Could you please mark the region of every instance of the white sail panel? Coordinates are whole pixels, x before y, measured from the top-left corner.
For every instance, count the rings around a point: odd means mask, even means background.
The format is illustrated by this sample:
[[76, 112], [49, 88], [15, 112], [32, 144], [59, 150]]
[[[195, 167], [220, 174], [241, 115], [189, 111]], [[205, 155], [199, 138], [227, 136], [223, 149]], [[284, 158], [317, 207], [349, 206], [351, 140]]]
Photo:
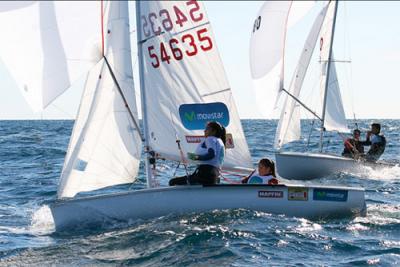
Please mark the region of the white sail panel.
[[228, 133], [232, 134], [234, 148], [227, 149], [224, 167], [229, 168], [240, 167], [251, 167], [251, 159], [231, 90], [224, 71], [212, 30], [202, 3], [197, 1], [146, 1], [140, 3], [140, 13], [141, 19], [139, 45], [139, 49], [142, 49], [144, 65], [143, 69], [144, 87], [146, 98], [144, 103], [148, 118], [148, 125], [150, 138], [149, 142], [150, 148], [163, 157], [174, 160], [181, 160], [179, 151], [176, 142], [176, 135], [180, 140], [184, 152], [193, 152], [204, 133], [206, 122], [215, 120], [225, 125]]
[[97, 63], [100, 58], [99, 50], [95, 44], [100, 42], [100, 2], [96, 1], [80, 2], [54, 1], [28, 1], [24, 2], [14, 1], [5, 1], [0, 3], [0, 29], [3, 40], [0, 44], [0, 56], [27, 101], [34, 111], [40, 111], [66, 90], [72, 82], [76, 80]]
[[324, 126], [327, 131], [349, 132], [345, 116], [339, 84], [337, 77], [336, 69], [334, 61], [333, 63], [332, 61], [330, 69], [329, 82], [327, 92], [327, 103], [325, 111], [325, 119]]
[[[77, 119], [75, 123], [63, 169], [58, 194], [58, 198], [72, 197], [80, 192], [93, 190], [113, 185], [133, 182], [138, 173], [141, 150], [141, 139], [137, 128], [128, 112], [126, 105], [118, 89], [104, 60], [101, 60], [89, 73], [86, 83]], [[129, 33], [129, 19], [127, 3], [117, 1], [110, 4], [107, 28], [106, 47], [106, 56], [113, 72], [126, 98], [127, 103], [137, 121], [135, 97], [132, 74], [131, 57]]]
[[315, 1], [292, 1], [292, 5], [290, 9], [287, 25], [287, 29], [291, 28], [293, 26], [303, 18], [315, 5]]
[[269, 116], [274, 108], [278, 93], [283, 85], [283, 63], [286, 29], [290, 8], [293, 1], [267, 1], [263, 5], [258, 14], [254, 23], [250, 43], [250, 64], [251, 72], [254, 83], [253, 87], [255, 91], [258, 107], [264, 116]]
[[[318, 39], [321, 28], [325, 18], [328, 6], [325, 6], [316, 18], [312, 26], [303, 48], [299, 61], [294, 73], [288, 92], [292, 94], [294, 97], [299, 98], [301, 90], [310, 62], [314, 50]], [[275, 148], [279, 148], [283, 145], [290, 142], [300, 139], [301, 130], [300, 123], [300, 114], [299, 105], [295, 99], [290, 96], [286, 95], [283, 107], [277, 129], [274, 144]]]
[[280, 90], [283, 86], [284, 72], [284, 51], [286, 34], [287, 28], [291, 27], [305, 15], [314, 5], [313, 1], [303, 2], [305, 1], [266, 1], [260, 10], [254, 23], [250, 43], [250, 62], [251, 72], [253, 79], [253, 87], [255, 91], [257, 105], [261, 113], [264, 117], [268, 117], [273, 110], [280, 95]]
[[332, 39], [332, 28], [335, 9], [337, 2], [334, 2], [328, 6], [328, 10], [321, 31], [319, 40], [320, 50], [321, 73], [320, 80], [321, 100], [324, 101], [325, 91], [325, 87], [327, 96], [326, 100], [325, 115], [324, 126], [326, 130], [330, 131], [349, 132], [346, 120], [338, 81], [335, 67], [333, 53], [332, 54], [331, 70], [330, 71], [328, 85], [326, 89], [326, 81], [329, 56], [331, 39]]

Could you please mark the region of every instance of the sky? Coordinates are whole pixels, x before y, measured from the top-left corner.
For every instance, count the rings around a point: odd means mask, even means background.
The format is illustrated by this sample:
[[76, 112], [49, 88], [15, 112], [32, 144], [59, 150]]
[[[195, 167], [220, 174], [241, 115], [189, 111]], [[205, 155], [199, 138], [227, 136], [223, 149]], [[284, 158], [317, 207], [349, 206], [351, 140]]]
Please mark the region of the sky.
[[[347, 118], [390, 119], [400, 119], [399, 101], [400, 97], [399, 79], [400, 61], [400, 2], [393, 1], [340, 1], [334, 45], [335, 59], [350, 61], [352, 63], [338, 63], [337, 68]], [[263, 1], [206, 1], [205, 6], [214, 31], [215, 37], [240, 115], [241, 119], [256, 118], [261, 118], [261, 114], [255, 104], [255, 95], [253, 91], [249, 65], [249, 43], [251, 30], [258, 11], [262, 5]], [[8, 73], [6, 68], [0, 61], [0, 119], [74, 119], [79, 103], [82, 90], [82, 81], [78, 81], [43, 112], [33, 113]], [[288, 83], [299, 56], [299, 52], [315, 16], [321, 6], [320, 2], [305, 18], [293, 27], [288, 34], [285, 77], [289, 77], [284, 83]], [[317, 92], [313, 86], [315, 79], [310, 71], [310, 77], [306, 78], [304, 93], [304, 102], [312, 104], [315, 100]], [[136, 89], [138, 88], [137, 65], [134, 61]], [[275, 110], [269, 118], [277, 118], [280, 110]], [[132, 13], [134, 4], [130, 6]]]

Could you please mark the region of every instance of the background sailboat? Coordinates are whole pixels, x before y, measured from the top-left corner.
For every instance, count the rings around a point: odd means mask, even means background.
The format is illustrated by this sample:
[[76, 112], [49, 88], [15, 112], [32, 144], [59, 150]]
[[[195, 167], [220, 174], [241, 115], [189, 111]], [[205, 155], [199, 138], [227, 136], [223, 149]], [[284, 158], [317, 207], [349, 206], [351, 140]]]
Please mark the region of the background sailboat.
[[[364, 190], [344, 187], [243, 185], [188, 186], [156, 188], [157, 184], [154, 168], [158, 158], [165, 158], [176, 161], [185, 161], [176, 144], [177, 139], [181, 140], [183, 150], [191, 151], [201, 137], [205, 122], [211, 120], [221, 121], [231, 135], [228, 145], [225, 168], [232, 169], [251, 166], [250, 156], [229, 86], [219, 56], [212, 30], [202, 3], [196, 1], [176, 2], [157, 1], [136, 3], [140, 74], [144, 129], [143, 135], [138, 126], [132, 74], [128, 6], [128, 2], [110, 1], [97, 7], [99, 28], [101, 33], [101, 56], [97, 63], [88, 73], [85, 88], [61, 176], [57, 202], [50, 206], [57, 230], [107, 221], [125, 221], [157, 217], [172, 213], [183, 213], [205, 211], [217, 209], [244, 208], [303, 217], [330, 217], [363, 214], [365, 210]], [[75, 197], [78, 193], [134, 181], [137, 174], [142, 139], [145, 141], [148, 189], [112, 194], [104, 194], [91, 197]]]
[[[285, 34], [277, 37], [263, 27], [271, 22], [272, 17], [267, 14], [276, 9], [272, 3], [260, 11], [259, 17], [263, 18], [264, 24], [259, 26], [259, 30], [253, 32], [251, 43], [251, 62], [253, 78], [260, 80], [257, 70], [263, 65], [262, 61], [269, 61], [260, 57], [258, 46], [262, 48], [264, 34], [276, 40], [280, 45], [278, 56], [282, 62], [280, 72], [273, 74], [274, 79], [280, 82], [271, 83], [267, 78], [272, 72], [264, 72], [263, 88], [257, 90], [274, 91], [273, 95], [277, 95], [283, 99], [283, 105], [275, 137], [274, 147], [278, 150], [275, 154], [279, 176], [289, 179], [312, 179], [322, 177], [340, 171], [361, 166], [355, 160], [335, 155], [323, 153], [323, 136], [326, 131], [333, 131], [341, 133], [349, 131], [347, 124], [338, 81], [332, 47], [334, 38], [336, 17], [338, 4], [335, 0], [326, 4], [315, 19], [304, 45], [299, 60], [288, 89], [284, 89], [284, 69], [283, 64], [285, 53]], [[284, 144], [300, 139], [300, 111], [302, 107], [320, 121], [320, 134], [319, 153], [284, 152], [280, 150]], [[321, 112], [317, 113], [299, 99], [304, 80], [314, 51], [318, 43], [319, 47], [321, 70], [320, 76], [321, 106]], [[280, 11], [280, 31], [286, 33], [288, 31], [287, 18], [291, 16], [291, 12], [296, 12], [296, 6], [291, 6], [289, 1], [286, 8]]]

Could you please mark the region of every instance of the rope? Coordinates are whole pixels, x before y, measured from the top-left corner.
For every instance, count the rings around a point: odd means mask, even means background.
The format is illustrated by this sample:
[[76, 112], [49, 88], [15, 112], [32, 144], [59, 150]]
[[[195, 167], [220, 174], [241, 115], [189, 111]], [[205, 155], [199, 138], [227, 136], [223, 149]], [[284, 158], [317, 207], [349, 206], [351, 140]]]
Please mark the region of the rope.
[[[222, 172], [220, 175], [220, 176], [223, 180], [229, 183], [234, 184], [241, 184], [242, 182], [243, 181], [239, 181], [239, 182], [235, 180], [230, 179], [224, 176]], [[249, 177], [255, 173], [255, 170], [253, 170], [249, 175], [245, 176], [237, 174], [231, 173], [224, 173], [227, 174], [238, 177], [244, 178]]]
[[220, 177], [225, 181], [232, 184], [240, 184], [242, 183], [228, 178], [224, 176], [221, 174], [220, 173]]
[[[187, 177], [189, 177], [189, 173], [188, 171], [186, 159], [185, 159], [183, 150], [180, 143], [180, 140], [177, 133], [174, 122], [172, 114], [172, 112], [170, 112], [171, 122], [172, 123], [175, 134], [177, 146], [180, 153], [181, 163], [183, 164], [185, 171]], [[178, 166], [179, 168], [179, 165]]]

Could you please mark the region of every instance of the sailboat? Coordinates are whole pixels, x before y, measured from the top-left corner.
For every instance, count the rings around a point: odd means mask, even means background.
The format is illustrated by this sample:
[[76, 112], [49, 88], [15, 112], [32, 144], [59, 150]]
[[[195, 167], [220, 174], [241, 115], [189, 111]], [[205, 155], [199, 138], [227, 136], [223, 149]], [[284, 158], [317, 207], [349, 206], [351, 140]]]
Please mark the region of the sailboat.
[[[288, 89], [284, 89], [284, 62], [286, 35], [290, 18], [299, 7], [293, 2], [265, 5], [260, 12], [259, 18], [263, 17], [263, 24], [256, 22], [251, 41], [251, 65], [252, 75], [256, 82], [256, 88], [259, 94], [271, 94], [269, 108], [274, 107], [279, 98], [283, 98], [283, 105], [275, 137], [274, 146], [276, 150], [275, 156], [279, 175], [287, 179], [306, 180], [319, 178], [342, 171], [351, 170], [365, 166], [378, 166], [387, 167], [387, 164], [372, 163], [327, 153], [323, 151], [323, 140], [325, 131], [332, 131], [340, 133], [345, 133], [349, 132], [347, 125], [341, 94], [337, 77], [335, 62], [333, 55], [333, 43], [338, 5], [338, 1], [330, 1], [324, 6], [315, 19], [304, 45], [299, 60]], [[300, 111], [302, 107], [320, 122], [320, 132], [319, 153], [282, 151], [283, 145], [300, 139]], [[322, 110], [320, 115], [299, 99], [304, 80], [314, 51], [317, 44], [319, 44], [321, 69], [320, 80]], [[268, 27], [268, 18], [272, 18], [279, 22], [279, 26], [273, 29]], [[272, 38], [277, 42], [266, 41], [268, 37]], [[273, 60], [264, 60], [274, 54]], [[305, 5], [298, 1], [297, 5]], [[278, 16], [278, 20], [271, 15]], [[299, 15], [294, 15], [299, 19]], [[266, 112], [270, 114], [270, 109]]]
[[[148, 219], [173, 214], [182, 214], [215, 210], [244, 208], [271, 213], [311, 218], [321, 218], [362, 215], [366, 210], [364, 190], [359, 188], [293, 185], [272, 185], [220, 184], [207, 186], [197, 185], [160, 187], [157, 175], [157, 163], [161, 158], [188, 164], [184, 152], [193, 151], [203, 137], [203, 127], [207, 121], [216, 120], [226, 127], [228, 134], [224, 169], [237, 172], [242, 172], [252, 167], [251, 159], [231, 90], [224, 71], [210, 23], [202, 3], [195, 1], [136, 1], [136, 21], [141, 97], [143, 120], [143, 130], [139, 127], [133, 82], [128, 1], [109, 1], [101, 4], [96, 10], [98, 27], [101, 31], [101, 55], [99, 60], [88, 72], [79, 110], [77, 115], [60, 179], [57, 201], [50, 205], [55, 224], [56, 230], [65, 230], [88, 224], [93, 225]], [[115, 185], [134, 182], [138, 174], [142, 142], [144, 147], [147, 188], [133, 191], [86, 196], [78, 194]]]

